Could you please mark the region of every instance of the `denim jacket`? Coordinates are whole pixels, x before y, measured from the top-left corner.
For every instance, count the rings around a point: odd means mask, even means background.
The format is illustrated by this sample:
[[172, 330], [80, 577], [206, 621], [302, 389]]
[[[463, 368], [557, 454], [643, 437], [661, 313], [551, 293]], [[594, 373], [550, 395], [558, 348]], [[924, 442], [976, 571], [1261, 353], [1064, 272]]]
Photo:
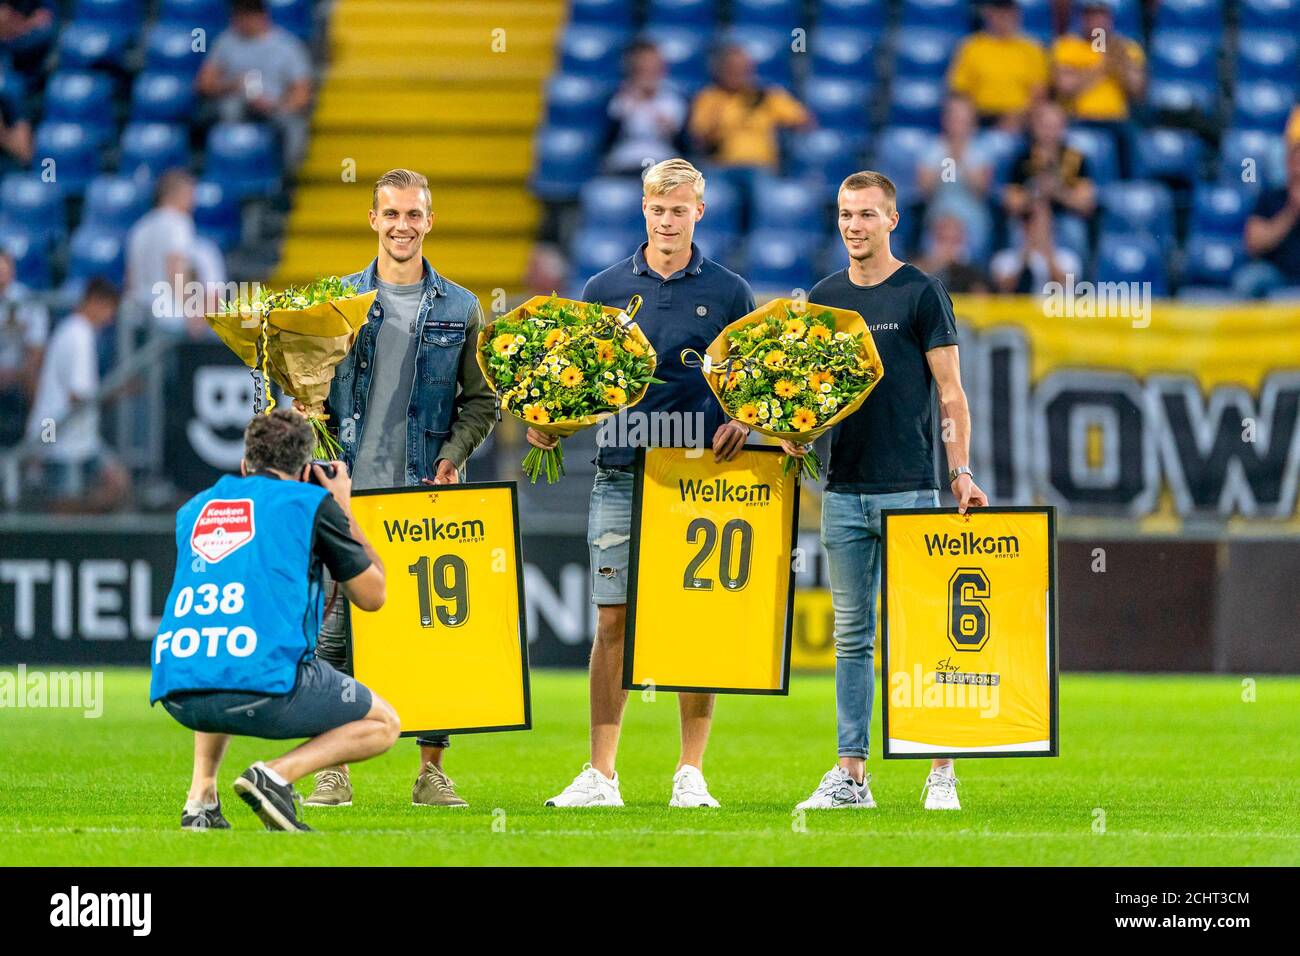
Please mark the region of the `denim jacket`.
[[[477, 298], [466, 289], [441, 277], [425, 259], [423, 263], [424, 294], [417, 313], [418, 339], [415, 373], [407, 419], [407, 440], [406, 485], [417, 485], [423, 477], [433, 479], [440, 449], [449, 435], [455, 415], [459, 365], [469, 323], [479, 307]], [[384, 317], [382, 305], [377, 297], [352, 349], [336, 369], [329, 395], [329, 411], [336, 424], [344, 460], [351, 471], [365, 424], [376, 338]], [[364, 270], [343, 278], [364, 293], [376, 288], [377, 258]]]

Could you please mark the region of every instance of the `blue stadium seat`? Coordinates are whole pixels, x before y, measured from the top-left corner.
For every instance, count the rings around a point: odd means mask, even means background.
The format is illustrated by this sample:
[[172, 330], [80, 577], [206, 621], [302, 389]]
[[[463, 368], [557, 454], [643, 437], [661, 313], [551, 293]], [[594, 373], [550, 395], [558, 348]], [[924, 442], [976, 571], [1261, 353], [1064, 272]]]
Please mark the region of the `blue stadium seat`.
[[97, 226], [107, 230], [128, 231], [135, 222], [149, 210], [151, 203], [150, 189], [146, 183], [131, 177], [111, 174], [104, 174], [94, 178], [88, 186], [85, 196], [81, 224]]
[[576, 198], [580, 185], [595, 174], [602, 140], [599, 131], [581, 127], [562, 127], [546, 126], [539, 134], [535, 149], [536, 167], [532, 183], [534, 191], [544, 200], [564, 200]]
[[1217, 54], [1222, 38], [1203, 33], [1184, 30], [1159, 30], [1154, 33], [1148, 46], [1152, 76], [1165, 80], [1189, 79], [1207, 81], [1212, 81], [1215, 75]]
[[1101, 227], [1104, 232], [1117, 234], [1126, 233], [1146, 235], [1156, 239], [1166, 253], [1172, 251], [1177, 241], [1173, 199], [1169, 188], [1163, 183], [1138, 180], [1111, 182], [1099, 189], [1098, 200], [1103, 213]]
[[13, 257], [17, 279], [33, 291], [47, 291], [52, 283], [49, 255], [46, 242], [20, 226], [6, 223], [0, 220], [0, 243]]
[[886, 5], [884, 0], [823, 0], [818, 4], [817, 27], [855, 29], [878, 31], [884, 29], [886, 18]]
[[131, 122], [126, 125], [121, 138], [121, 156], [117, 170], [123, 175], [152, 179], [171, 168], [189, 166], [190, 155], [188, 130], [184, 125], [146, 122]]
[[751, 231], [746, 243], [746, 263], [743, 273], [755, 290], [790, 294], [795, 289], [810, 289], [815, 279], [811, 244], [794, 236], [785, 228]]
[[20, 229], [34, 239], [46, 245], [59, 242], [66, 238], [68, 225], [64, 194], [58, 184], [44, 181], [38, 173], [14, 172], [5, 175], [0, 182], [0, 219], [7, 227]]
[[1154, 79], [1148, 84], [1147, 103], [1150, 108], [1160, 111], [1197, 113], [1209, 117], [1216, 116], [1218, 111], [1217, 97], [1218, 83], [1212, 80], [1168, 79]]
[[812, 57], [812, 74], [817, 77], [838, 78], [872, 82], [876, 79], [876, 68], [873, 58], [874, 42], [870, 34], [862, 30], [843, 27], [827, 28], [823, 27], [814, 32], [809, 41], [809, 51]]
[[1054, 35], [1052, 19], [1052, 5], [1050, 0], [1018, 0], [1022, 15], [1022, 28], [1025, 33], [1036, 39], [1046, 47], [1050, 47], [1054, 39]]
[[925, 27], [920, 27], [901, 33], [894, 47], [894, 70], [897, 77], [939, 79], [944, 77], [962, 36], [950, 30]]
[[1184, 282], [1201, 286], [1226, 287], [1231, 285], [1234, 273], [1246, 259], [1243, 239], [1239, 236], [1234, 238], [1207, 234], [1192, 234], [1187, 242], [1182, 277]]
[[697, 224], [693, 236], [693, 240], [704, 256], [729, 268], [731, 267], [738, 242], [738, 234], [721, 231], [711, 226], [706, 218]]
[[1151, 282], [1153, 295], [1164, 296], [1168, 289], [1167, 274], [1159, 246], [1152, 237], [1109, 234], [1103, 234], [1098, 243], [1097, 260], [1097, 282]]
[[1263, 129], [1281, 132], [1295, 103], [1295, 90], [1290, 86], [1266, 80], [1258, 80], [1250, 82], [1239, 82], [1236, 86], [1233, 105], [1232, 124], [1235, 127]]
[[897, 77], [891, 84], [888, 118], [890, 125], [923, 127], [934, 129], [938, 128], [947, 86], [941, 78], [931, 79]]
[[916, 169], [923, 156], [928, 152], [936, 141], [936, 135], [933, 131], [914, 127], [888, 126], [882, 130], [875, 144], [873, 168], [887, 170], [898, 191], [898, 206], [904, 208], [916, 201]]
[[629, 33], [602, 26], [574, 25], [566, 30], [561, 41], [561, 71], [568, 74], [587, 77], [606, 82], [612, 77], [620, 76], [623, 52], [629, 40]]
[[159, 72], [169, 72], [191, 77], [196, 73], [205, 55], [192, 49], [193, 39], [189, 29], [179, 25], [159, 23], [148, 28], [145, 37], [144, 69]]
[[1245, 188], [1228, 184], [1199, 183], [1193, 192], [1189, 233], [1197, 235], [1242, 238], [1244, 225], [1251, 208], [1250, 194]]
[[144, 13], [142, 0], [77, 0], [73, 6], [71, 20], [79, 22], [87, 22], [133, 29], [138, 27]]
[[1118, 178], [1118, 167], [1114, 139], [1109, 133], [1096, 128], [1084, 127], [1071, 127], [1066, 134], [1066, 144], [1083, 154], [1088, 160], [1093, 181], [1099, 186], [1109, 183]]
[[588, 24], [614, 26], [629, 30], [633, 25], [633, 6], [623, 0], [570, 0], [570, 22], [577, 24]]
[[1286, 30], [1300, 33], [1300, 0], [1239, 0], [1240, 26], [1243, 30], [1263, 30], [1276, 32]]
[[1188, 29], [1217, 34], [1222, 34], [1224, 23], [1223, 0], [1161, 0], [1156, 14], [1155, 30], [1172, 29]]
[[279, 181], [281, 154], [276, 140], [268, 124], [235, 122], [215, 124], [210, 131], [207, 139], [204, 163], [204, 179], [219, 183], [235, 198], [241, 199], [271, 195]]
[[[1266, 187], [1281, 186], [1285, 180], [1285, 147], [1282, 135], [1271, 131], [1250, 129], [1229, 129], [1223, 137], [1220, 156], [1220, 177], [1222, 181], [1237, 183], [1252, 181]], [[1242, 178], [1248, 175], [1252, 176], [1249, 181]]]
[[1014, 163], [1024, 148], [1024, 136], [995, 128], [990, 128], [977, 133], [976, 142], [979, 147], [992, 161], [994, 173], [993, 180], [996, 185], [1003, 185], [1008, 181]]
[[314, 25], [313, 18], [314, 0], [266, 0], [267, 9], [274, 23], [294, 34], [304, 41], [310, 41]]
[[228, 0], [160, 0], [157, 22], [180, 26], [188, 30], [199, 28], [206, 30], [209, 49], [219, 33], [225, 29], [230, 20], [230, 5]]
[[810, 245], [825, 234], [828, 228], [824, 195], [816, 186], [804, 181], [793, 179], [765, 178], [756, 191], [762, 198], [754, 207], [754, 229], [777, 231], [784, 229], [793, 234], [800, 234], [808, 237]]
[[106, 75], [82, 71], [59, 71], [49, 80], [44, 101], [44, 120], [79, 123], [88, 128], [102, 145], [109, 140], [114, 129], [112, 108], [114, 93], [113, 81]]
[[614, 89], [607, 82], [588, 76], [571, 75], [560, 73], [552, 76], [547, 85], [547, 114], [548, 122], [559, 125], [590, 125], [597, 128], [604, 127], [607, 122], [607, 106]]
[[822, 182], [824, 195], [834, 196], [840, 183], [849, 174], [864, 168], [868, 141], [867, 137], [830, 129], [814, 129], [792, 138], [788, 152], [790, 173], [797, 178]]
[[711, 35], [689, 26], [651, 26], [642, 34], [642, 38], [655, 43], [665, 61], [668, 81], [676, 88], [686, 94], [692, 94], [709, 82], [709, 58]]
[[133, 85], [130, 109], [130, 120], [140, 122], [163, 122], [167, 123], [188, 122], [192, 116], [196, 100], [193, 82], [174, 73], [145, 71], [137, 76]]
[[594, 230], [581, 230], [575, 235], [572, 247], [573, 260], [572, 277], [579, 288], [586, 280], [631, 255], [646, 238], [645, 230], [620, 232], [604, 229]]
[[74, 285], [83, 283], [91, 278], [103, 277], [121, 286], [124, 273], [125, 238], [121, 233], [91, 225], [82, 225], [73, 233], [69, 246], [68, 282]]
[[871, 103], [870, 88], [865, 82], [843, 79], [813, 77], [808, 80], [804, 87], [804, 104], [814, 115], [820, 127], [851, 133], [865, 134], [869, 124], [869, 111]]
[[224, 251], [229, 251], [239, 243], [241, 234], [241, 206], [239, 200], [231, 195], [221, 183], [201, 179], [196, 185], [194, 215], [197, 230], [214, 241]]
[[101, 148], [92, 132], [79, 123], [44, 122], [36, 129], [34, 143], [34, 163], [39, 166], [46, 159], [53, 159], [56, 180], [66, 196], [80, 196], [84, 191], [90, 179], [100, 171], [102, 161]]
[[90, 22], [72, 22], [60, 32], [57, 43], [59, 69], [88, 69], [103, 67], [123, 68], [131, 34], [124, 27]]
[[648, 0], [646, 7], [646, 20], [648, 25], [679, 27], [706, 27], [711, 29], [717, 23], [717, 7], [716, 0]]
[[1252, 30], [1239, 33], [1236, 67], [1237, 77], [1240, 81], [1270, 80], [1283, 83], [1294, 81], [1300, 69], [1300, 60], [1296, 36], [1268, 30]]
[[808, 24], [802, 22], [802, 0], [731, 0], [730, 7], [731, 23], [770, 27], [781, 31], [787, 35], [796, 27], [801, 26], [807, 28]]
[[791, 85], [791, 40], [788, 34], [766, 27], [737, 26], [730, 29], [725, 36], [727, 42], [737, 44], [745, 48], [754, 62], [756, 73], [762, 83], [778, 85], [789, 89]]
[[1201, 141], [1187, 130], [1157, 127], [1139, 132], [1136, 153], [1138, 177], [1145, 179], [1157, 179], [1189, 184], [1199, 180], [1203, 151]]
[[735, 235], [740, 232], [742, 216], [742, 207], [739, 193], [733, 184], [717, 176], [710, 177], [706, 172], [705, 216], [701, 223], [707, 222], [710, 230], [718, 234]]
[[[920, 27], [939, 27], [966, 31], [971, 25], [971, 8], [968, 0], [902, 0], [901, 26], [905, 28]], [[906, 42], [906, 32], [903, 41]]]
[[641, 206], [642, 192], [641, 184], [637, 180], [626, 177], [598, 177], [589, 180], [582, 185], [579, 196], [583, 228], [603, 228], [626, 231], [635, 229], [644, 222]]

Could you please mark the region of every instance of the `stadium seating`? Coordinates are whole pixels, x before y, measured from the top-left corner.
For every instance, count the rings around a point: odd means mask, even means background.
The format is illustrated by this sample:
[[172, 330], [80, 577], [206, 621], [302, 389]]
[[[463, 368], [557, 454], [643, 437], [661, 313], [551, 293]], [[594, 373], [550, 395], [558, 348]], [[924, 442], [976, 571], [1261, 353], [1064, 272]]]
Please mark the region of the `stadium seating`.
[[1250, 209], [1250, 201], [1247, 192], [1238, 185], [1201, 183], [1194, 190], [1189, 232], [1193, 235], [1216, 236], [1227, 238], [1240, 238]]
[[128, 28], [122, 25], [92, 22], [72, 22], [60, 32], [57, 43], [58, 64], [61, 69], [89, 69], [100, 67], [124, 69], [127, 51], [131, 35]]
[[913, 27], [942, 27], [950, 29], [966, 29], [971, 23], [971, 6], [968, 0], [902, 0], [901, 26], [909, 32]]
[[576, 197], [582, 183], [596, 173], [599, 161], [598, 151], [601, 143], [600, 134], [588, 128], [551, 126], [541, 130], [535, 150], [537, 165], [532, 182], [533, 191], [542, 198], [549, 200], [568, 200]]
[[717, 0], [647, 0], [647, 23], [654, 25], [666, 24], [676, 26], [703, 27], [712, 30], [717, 24]]
[[70, 258], [68, 282], [74, 288], [92, 277], [106, 278], [118, 285], [122, 283], [124, 274], [125, 237], [119, 232], [84, 223], [72, 235], [69, 248]]
[[189, 28], [178, 24], [159, 23], [148, 28], [145, 35], [144, 58], [144, 69], [162, 72], [170, 72], [190, 77], [196, 73], [203, 58], [203, 54], [193, 49], [193, 39]]
[[107, 230], [115, 230], [124, 233], [143, 215], [149, 210], [151, 197], [149, 187], [140, 180], [132, 177], [112, 174], [103, 174], [92, 180], [87, 188], [81, 223], [85, 225], [92, 225]]
[[726, 36], [726, 41], [743, 47], [753, 60], [757, 76], [764, 84], [774, 84], [789, 88], [792, 80], [790, 34], [765, 26], [754, 26], [742, 25], [733, 27]]
[[871, 90], [867, 83], [851, 80], [815, 77], [809, 79], [804, 88], [804, 103], [811, 110], [819, 127], [849, 134], [865, 134], [868, 126]]
[[1193, 234], [1188, 240], [1182, 278], [1183, 282], [1195, 285], [1217, 287], [1226, 287], [1231, 285], [1233, 274], [1245, 259], [1244, 245], [1240, 236], [1232, 237]]
[[1125, 232], [1148, 236], [1157, 240], [1166, 255], [1170, 252], [1176, 241], [1174, 208], [1173, 199], [1169, 189], [1163, 183], [1131, 180], [1108, 183], [1099, 190], [1099, 204], [1102, 210], [1102, 231], [1119, 234]]
[[875, 78], [874, 41], [871, 34], [863, 30], [846, 27], [821, 27], [813, 33], [809, 41], [813, 76], [823, 78], [836, 78], [868, 83]]
[[823, 0], [818, 5], [816, 24], [819, 28], [852, 29], [860, 29], [874, 32], [882, 29], [886, 23], [887, 3], [883, 0]]
[[806, 237], [808, 247], [813, 246], [829, 229], [824, 198], [820, 191], [806, 182], [795, 179], [770, 178], [762, 180], [756, 190], [761, 199], [754, 205], [754, 228], [760, 231], [769, 230], [774, 233], [784, 230], [793, 236]]
[[1293, 86], [1268, 80], [1256, 80], [1237, 83], [1233, 103], [1232, 124], [1237, 127], [1259, 129], [1281, 132], [1295, 103], [1296, 96]]
[[566, 33], [562, 41], [560, 67], [563, 72], [576, 76], [589, 77], [597, 81], [606, 81], [610, 78], [620, 75], [623, 50], [629, 39], [629, 34], [603, 26], [584, 26], [572, 26]]
[[229, 20], [230, 11], [228, 0], [159, 0], [158, 19], [160, 23], [178, 25], [191, 30], [197, 28], [204, 29], [210, 37], [215, 37]]
[[1203, 154], [1203, 144], [1190, 131], [1170, 128], [1154, 128], [1141, 131], [1138, 137], [1137, 159], [1138, 175], [1145, 179], [1155, 179], [1189, 185], [1199, 178]]
[[797, 27], [804, 25], [801, 0], [731, 0], [730, 9], [732, 22], [765, 27], [781, 31], [788, 36], [790, 31]]
[[64, 192], [58, 184], [45, 181], [37, 174], [16, 172], [7, 174], [0, 182], [0, 219], [6, 227], [19, 227], [32, 238], [47, 245], [64, 240], [67, 230], [67, 218]]
[[642, 34], [642, 38], [655, 43], [665, 61], [669, 81], [673, 87], [686, 93], [694, 93], [709, 81], [709, 59], [710, 37], [699, 30], [679, 25], [649, 26]]
[[1254, 129], [1229, 129], [1223, 137], [1220, 156], [1221, 176], [1224, 181], [1251, 182], [1266, 186], [1280, 186], [1284, 181], [1284, 145], [1281, 136], [1274, 132]]
[[101, 145], [108, 142], [114, 129], [113, 112], [114, 85], [107, 75], [85, 71], [60, 71], [52, 77], [45, 91], [44, 119], [58, 122], [80, 123]]
[[812, 251], [814, 245], [801, 237], [794, 236], [786, 229], [754, 230], [747, 239], [743, 273], [756, 291], [786, 291], [797, 288], [809, 289], [815, 281]]
[[602, 177], [589, 180], [582, 186], [580, 194], [580, 206], [583, 222], [587, 227], [621, 230], [635, 229], [642, 220], [641, 200], [642, 192], [640, 185], [635, 179], [624, 177]]
[[133, 85], [130, 107], [130, 117], [132, 121], [174, 123], [187, 121], [193, 114], [196, 97], [192, 82], [171, 72], [146, 72], [139, 73]]
[[268, 126], [261, 123], [218, 123], [209, 131], [204, 162], [204, 178], [220, 184], [233, 196], [241, 199], [269, 196], [280, 179], [280, 153], [277, 143]]
[[1236, 62], [1237, 79], [1246, 82], [1266, 80], [1282, 83], [1294, 83], [1300, 68], [1297, 35], [1284, 35], [1271, 30], [1259, 30], [1244, 31], [1239, 35]]
[[102, 160], [101, 145], [87, 128], [79, 123], [46, 121], [36, 128], [34, 143], [35, 152], [42, 162], [52, 161], [56, 181], [67, 196], [80, 196], [93, 176], [100, 171]]
[[19, 225], [13, 225], [0, 221], [0, 243], [14, 258], [16, 278], [33, 291], [42, 292], [48, 290], [52, 284], [51, 270], [47, 243]]
[[309, 41], [313, 35], [314, 21], [313, 0], [266, 0], [267, 8], [273, 23], [289, 31], [304, 41]]
[[961, 39], [961, 35], [953, 30], [928, 27], [922, 27], [907, 31], [904, 39], [894, 45], [894, 71], [896, 76], [932, 79], [942, 79]]
[[939, 78], [930, 79], [897, 77], [891, 85], [888, 116], [888, 123], [903, 126], [913, 126], [932, 129], [938, 128], [946, 91], [945, 82]]
[[1161, 0], [1156, 13], [1155, 26], [1157, 30], [1170, 28], [1195, 30], [1207, 33], [1215, 33], [1222, 30], [1223, 22], [1223, 0]]
[[229, 251], [238, 244], [241, 233], [241, 203], [220, 183], [201, 179], [196, 185], [194, 216], [197, 230], [202, 235], [211, 239], [224, 251]]
[[558, 73], [547, 82], [547, 121], [559, 125], [584, 125], [603, 126], [606, 122], [606, 106], [613, 90], [607, 81], [588, 76]]
[[188, 167], [190, 158], [188, 132], [182, 125], [150, 122], [132, 122], [124, 128], [121, 138], [121, 154], [118, 170], [125, 174], [146, 179], [154, 179], [169, 169]]
[[828, 200], [834, 196], [840, 182], [849, 174], [864, 167], [869, 140], [867, 136], [829, 129], [817, 129], [791, 138], [788, 153], [788, 170], [791, 174], [807, 181], [820, 183]]
[[1137, 236], [1118, 234], [1103, 234], [1098, 242], [1097, 261], [1097, 278], [1099, 282], [1150, 282], [1153, 295], [1165, 295], [1168, 290], [1168, 279], [1161, 252], [1155, 240], [1148, 236]]
[[1262, 29], [1272, 31], [1290, 31], [1294, 34], [1300, 33], [1300, 0], [1239, 0], [1240, 24], [1243, 30]]

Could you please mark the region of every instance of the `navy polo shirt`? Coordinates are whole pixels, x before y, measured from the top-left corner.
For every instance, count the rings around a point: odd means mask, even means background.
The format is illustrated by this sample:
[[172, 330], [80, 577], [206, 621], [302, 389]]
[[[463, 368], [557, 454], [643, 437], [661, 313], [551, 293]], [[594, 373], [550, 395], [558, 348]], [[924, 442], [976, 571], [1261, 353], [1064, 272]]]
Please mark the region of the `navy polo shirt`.
[[[637, 294], [644, 302], [634, 318], [654, 348], [659, 359], [654, 375], [664, 384], [651, 384], [640, 404], [618, 416], [616, 421], [601, 423], [603, 443], [595, 460], [600, 467], [631, 466], [636, 445], [657, 444], [681, 447], [690, 439], [708, 449], [717, 429], [726, 417], [698, 367], [688, 368], [681, 362], [681, 350], [691, 348], [702, 354], [725, 326], [756, 309], [753, 293], [745, 279], [704, 256], [693, 243], [688, 266], [664, 278], [650, 269], [645, 258], [646, 242], [633, 255], [591, 278], [585, 285], [582, 300], [622, 308]], [[694, 434], [677, 427], [668, 430], [663, 422], [674, 421], [689, 422]], [[626, 419], [629, 415], [642, 417], [640, 434], [659, 441], [639, 440], [637, 422]], [[677, 419], [661, 419], [658, 425], [651, 413], [676, 413]], [[686, 418], [698, 414], [701, 419]]]

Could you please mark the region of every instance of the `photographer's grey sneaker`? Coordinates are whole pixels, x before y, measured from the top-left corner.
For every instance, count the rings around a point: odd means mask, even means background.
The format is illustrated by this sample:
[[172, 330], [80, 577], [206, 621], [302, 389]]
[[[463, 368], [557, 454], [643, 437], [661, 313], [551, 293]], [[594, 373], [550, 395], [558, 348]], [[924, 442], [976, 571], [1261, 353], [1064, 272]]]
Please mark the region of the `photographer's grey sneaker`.
[[291, 784], [281, 784], [272, 779], [265, 764], [259, 760], [234, 781], [234, 789], [257, 815], [268, 830], [292, 832], [312, 830], [309, 826], [298, 820], [296, 804], [302, 799]]
[[181, 828], [188, 831], [198, 831], [231, 829], [230, 825], [222, 813], [219, 799], [214, 806], [187, 803], [182, 813]]
[[348, 771], [341, 767], [332, 767], [323, 770], [315, 774], [314, 790], [304, 801], [305, 806], [332, 807], [351, 807], [353, 794]]
[[412, 796], [412, 804], [420, 806], [459, 807], [467, 806], [467, 802], [456, 793], [453, 782], [436, 766], [431, 762], [427, 762], [414, 784]]

